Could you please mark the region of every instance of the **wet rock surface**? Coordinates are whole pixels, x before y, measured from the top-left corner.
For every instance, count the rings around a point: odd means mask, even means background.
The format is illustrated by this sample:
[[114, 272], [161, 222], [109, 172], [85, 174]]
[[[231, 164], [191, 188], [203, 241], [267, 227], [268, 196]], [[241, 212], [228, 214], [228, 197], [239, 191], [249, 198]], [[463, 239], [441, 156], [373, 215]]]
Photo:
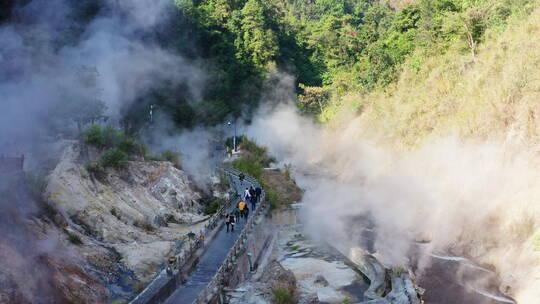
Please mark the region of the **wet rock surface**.
[[295, 303], [333, 303], [409, 304], [421, 304], [419, 293], [423, 290], [416, 285], [408, 269], [396, 268], [388, 268], [379, 262], [376, 257], [361, 249], [356, 250], [348, 257], [329, 244], [312, 240], [303, 234], [303, 226], [294, 219], [288, 223], [284, 219], [293, 219], [295, 216], [289, 216], [290, 210], [282, 210], [276, 212], [288, 214], [273, 214], [277, 231], [276, 239], [273, 243], [270, 261], [261, 274], [261, 270], [257, 271], [250, 279], [228, 294], [232, 299], [231, 303], [273, 303], [274, 297], [270, 292], [274, 287], [267, 276], [276, 276], [268, 269], [274, 265], [279, 264], [282, 268], [293, 274], [296, 281]]
[[348, 263], [345, 257], [330, 247], [322, 243], [315, 243], [304, 236], [301, 232], [302, 225], [292, 225], [294, 226], [284, 227], [280, 233], [279, 237], [277, 253], [283, 266], [293, 272], [298, 282], [300, 297], [310, 301], [316, 295], [318, 300], [322, 303], [341, 303], [344, 301], [358, 302], [364, 299], [363, 293], [368, 288], [368, 284], [354, 266]]
[[266, 266], [262, 267], [247, 281], [242, 284], [236, 289], [228, 293], [232, 303], [274, 303], [275, 297], [274, 291], [279, 290], [288, 290], [294, 303], [314, 304], [319, 303], [341, 303], [347, 299], [352, 302], [363, 300], [363, 293], [367, 288], [367, 283], [354, 267], [347, 263], [343, 255], [322, 244], [317, 244], [304, 237], [301, 233], [301, 225], [281, 227], [273, 246], [272, 251]]
[[[290, 294], [292, 301], [298, 301], [299, 296], [297, 293], [297, 281], [292, 271], [286, 269], [278, 262], [274, 260], [267, 265], [262, 272], [260, 279], [254, 282], [247, 282], [239, 287], [229, 292], [228, 296], [230, 299], [230, 304], [250, 303], [257, 304], [267, 304], [274, 303], [274, 296], [273, 291], [279, 290]], [[315, 295], [311, 295], [312, 302], [302, 302], [303, 303], [319, 303]], [[301, 302], [303, 298], [304, 297], [300, 297]]]

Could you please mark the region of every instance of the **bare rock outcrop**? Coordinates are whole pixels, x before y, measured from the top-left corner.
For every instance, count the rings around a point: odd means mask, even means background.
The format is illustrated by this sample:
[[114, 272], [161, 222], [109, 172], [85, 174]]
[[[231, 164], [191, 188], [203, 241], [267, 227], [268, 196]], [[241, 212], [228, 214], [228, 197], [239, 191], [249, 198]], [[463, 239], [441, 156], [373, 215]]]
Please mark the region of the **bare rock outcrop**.
[[[96, 179], [86, 168], [81, 145], [74, 143], [65, 149], [60, 161], [48, 178], [46, 197], [49, 204], [57, 209], [67, 224], [66, 230], [79, 236], [85, 244], [91, 243], [113, 249], [120, 255], [120, 262], [127, 266], [142, 281], [149, 280], [168, 255], [174, 253], [178, 248], [178, 240], [184, 235], [191, 231], [195, 232], [203, 227], [207, 217], [201, 214], [200, 195], [194, 188], [186, 174], [169, 162], [155, 161], [130, 161], [124, 170], [107, 170], [107, 175]], [[92, 252], [84, 252], [85, 257]], [[54, 222], [63, 222], [59, 219]]]
[[[265, 267], [262, 275], [257, 282], [247, 282], [243, 284], [238, 288], [233, 291], [229, 292], [230, 302], [232, 304], [248, 303], [261, 304], [268, 304], [275, 303], [275, 296], [274, 292], [278, 292], [290, 295], [292, 303], [297, 303], [299, 298], [297, 292], [297, 282], [293, 272], [284, 268], [278, 261], [273, 261]], [[318, 303], [318, 299], [317, 301], [307, 302], [302, 303]]]
[[84, 269], [70, 258], [62, 258], [54, 253], [49, 254], [43, 253], [33, 257], [31, 252], [23, 253], [5, 243], [0, 243], [0, 257], [3, 262], [0, 265], [0, 303], [106, 303], [110, 293], [97, 279], [93, 277]]

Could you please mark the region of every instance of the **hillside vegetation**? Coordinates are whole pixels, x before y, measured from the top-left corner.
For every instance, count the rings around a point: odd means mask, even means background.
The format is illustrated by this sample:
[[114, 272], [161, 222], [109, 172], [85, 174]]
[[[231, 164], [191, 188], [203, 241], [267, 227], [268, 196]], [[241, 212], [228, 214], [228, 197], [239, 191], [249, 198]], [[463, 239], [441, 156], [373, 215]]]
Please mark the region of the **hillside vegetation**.
[[[206, 54], [220, 63], [228, 64], [227, 73], [220, 73], [222, 89], [230, 85], [240, 88], [235, 79], [250, 75], [253, 85], [263, 82], [270, 68], [277, 67], [296, 76], [299, 99], [298, 105], [304, 112], [318, 116], [323, 121], [331, 121], [342, 107], [357, 110], [376, 99], [380, 99], [379, 95], [365, 96], [374, 92], [387, 96], [394, 91], [398, 80], [410, 87], [429, 79], [437, 79], [436, 75], [442, 75], [447, 71], [459, 74], [459, 65], [470, 69], [472, 63], [480, 61], [488, 45], [492, 45], [510, 25], [514, 28], [517, 21], [529, 16], [536, 5], [536, 0], [420, 0], [416, 1], [320, 0], [313, 1], [245, 0], [176, 0], [177, 4], [187, 19], [197, 25], [198, 32], [206, 43], [202, 44]], [[516, 41], [534, 36], [534, 26], [512, 39]], [[225, 95], [217, 93], [216, 98], [222, 99]]]
[[[540, 90], [540, 51], [537, 38], [540, 32], [540, 10], [537, 8], [529, 14], [521, 13], [508, 20], [509, 24], [501, 33], [498, 27], [490, 28], [483, 42], [476, 47], [474, 55], [463, 51], [458, 47], [463, 41], [455, 40], [450, 43], [446, 52], [429, 56], [421, 57], [416, 53], [407, 60], [398, 81], [383, 89], [367, 92], [349, 92], [338, 98], [326, 109], [321, 117], [328, 119], [335, 118], [337, 113], [346, 114], [350, 109], [364, 112], [361, 119], [365, 127], [389, 138], [395, 143], [410, 147], [420, 145], [426, 138], [457, 134], [462, 137], [489, 138], [507, 134], [519, 142], [535, 145], [538, 141], [538, 122], [539, 108], [537, 102]], [[421, 65], [412, 65], [419, 57], [422, 61]]]

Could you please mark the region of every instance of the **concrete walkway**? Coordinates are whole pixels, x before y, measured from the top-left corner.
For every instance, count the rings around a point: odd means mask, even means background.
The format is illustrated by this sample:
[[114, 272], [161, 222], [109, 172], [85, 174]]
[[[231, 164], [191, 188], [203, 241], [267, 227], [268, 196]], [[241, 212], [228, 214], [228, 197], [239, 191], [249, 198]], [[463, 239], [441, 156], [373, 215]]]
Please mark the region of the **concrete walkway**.
[[[228, 252], [233, 246], [236, 240], [240, 234], [247, 220], [241, 218], [239, 222], [235, 225], [235, 229], [234, 233], [227, 233], [225, 226], [219, 231], [214, 239], [208, 247], [206, 251], [200, 258], [199, 262], [194, 270], [190, 273], [186, 283], [178, 287], [174, 293], [164, 302], [167, 304], [190, 304], [196, 299], [199, 294], [208, 284], [227, 256]], [[245, 181], [242, 184], [237, 177], [232, 176], [233, 185], [238, 193], [243, 194], [246, 187], [252, 185]], [[240, 199], [238, 198], [233, 206], [236, 206]], [[250, 216], [253, 216], [253, 210], [250, 210]], [[251, 208], [250, 204], [247, 205]]]

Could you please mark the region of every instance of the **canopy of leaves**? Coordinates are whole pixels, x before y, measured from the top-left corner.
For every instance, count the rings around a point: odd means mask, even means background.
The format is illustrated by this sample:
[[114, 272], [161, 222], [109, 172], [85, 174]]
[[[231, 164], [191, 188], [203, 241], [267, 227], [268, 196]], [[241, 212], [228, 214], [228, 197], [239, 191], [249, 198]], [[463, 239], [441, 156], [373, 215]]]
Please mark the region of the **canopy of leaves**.
[[410, 1], [396, 9], [384, 1], [358, 0], [315, 0], [311, 1], [295, 0], [202, 0], [198, 1], [176, 0], [179, 5], [198, 25], [208, 39], [206, 47], [217, 62], [230, 64], [236, 75], [221, 72], [222, 89], [213, 96], [215, 100], [228, 96], [222, 94], [229, 91], [226, 84], [239, 84], [248, 77], [261, 80], [270, 66], [274, 65], [295, 75], [298, 82], [298, 91], [301, 95], [299, 106], [304, 112], [318, 114], [329, 99], [352, 90], [368, 91], [386, 86], [396, 80], [401, 65], [414, 53], [438, 53], [447, 51], [450, 44], [460, 40], [463, 52], [473, 51], [477, 44], [481, 42], [487, 30], [504, 26], [509, 17], [530, 7], [532, 0], [426, 0]]
[[[175, 0], [176, 9], [152, 37], [163, 47], [200, 63], [205, 70], [208, 78], [202, 96], [191, 96], [185, 84], [163, 83], [123, 110], [125, 130], [130, 134], [136, 133], [138, 128], [147, 124], [150, 104], [155, 106], [155, 111], [171, 117], [177, 126], [184, 127], [222, 123], [232, 116], [237, 117], [256, 108], [260, 100], [263, 84], [271, 69], [276, 67], [296, 76], [300, 109], [306, 113], [317, 115], [333, 100], [337, 100], [350, 91], [366, 92], [383, 88], [396, 80], [403, 64], [411, 57], [417, 58], [408, 62], [421, 64], [423, 56], [443, 53], [448, 51], [469, 52], [474, 56], [478, 45], [482, 43], [488, 33], [502, 29], [511, 17], [532, 9], [535, 0], [428, 0], [404, 1], [398, 8], [388, 5], [389, 1], [354, 0]], [[82, 125], [98, 122], [104, 110], [97, 91], [90, 82], [87, 86], [93, 106], [82, 111], [76, 122]], [[81, 8], [81, 18], [90, 18], [100, 7], [88, 5], [99, 0], [85, 0]], [[92, 70], [81, 71], [81, 81], [94, 78]]]

